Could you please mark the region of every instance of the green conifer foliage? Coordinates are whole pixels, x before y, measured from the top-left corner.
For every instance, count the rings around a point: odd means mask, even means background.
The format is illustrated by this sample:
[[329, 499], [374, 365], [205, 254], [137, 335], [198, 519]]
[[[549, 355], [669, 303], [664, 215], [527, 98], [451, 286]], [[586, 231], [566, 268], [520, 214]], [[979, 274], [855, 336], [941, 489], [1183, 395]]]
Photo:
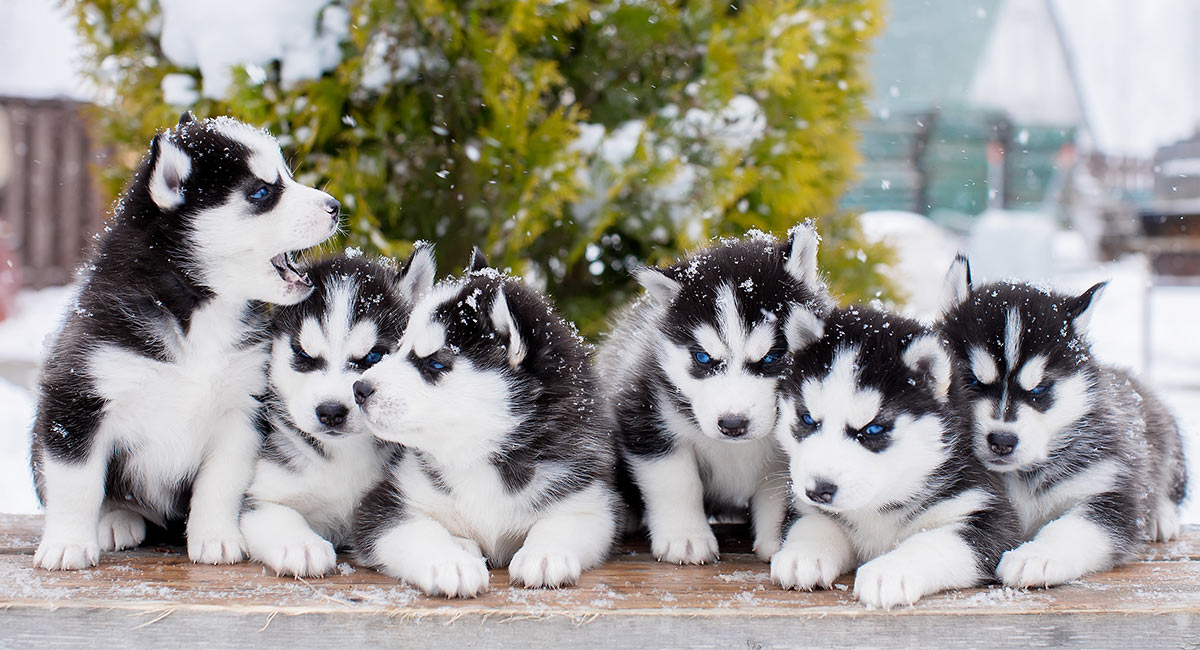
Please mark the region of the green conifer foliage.
[[87, 41], [103, 105], [96, 111], [97, 136], [116, 153], [103, 177], [114, 196], [156, 130], [174, 123], [183, 107], [202, 115], [228, 114], [267, 128], [279, 138], [301, 181], [324, 187], [343, 202], [349, 228], [342, 242], [392, 256], [405, 255], [418, 238], [435, 242], [443, 270], [462, 268], [473, 245], [481, 245], [493, 262], [540, 283], [588, 336], [602, 330], [606, 314], [635, 291], [628, 272], [633, 265], [663, 263], [718, 236], [738, 235], [753, 227], [781, 235], [796, 222], [815, 217], [823, 239], [821, 262], [836, 292], [849, 301], [891, 296], [889, 286], [876, 268], [889, 260], [889, 250], [865, 243], [852, 216], [838, 213], [836, 205], [857, 161], [854, 122], [862, 116], [863, 58], [882, 21], [880, 0], [763, 0], [736, 2], [645, 0], [334, 0], [349, 11], [351, 27], [339, 66], [320, 77], [285, 87], [276, 66], [256, 75], [239, 68], [228, 96], [187, 107], [165, 105], [161, 79], [170, 72], [201, 76], [166, 60], [158, 41], [158, 4], [146, 0], [67, 0]]

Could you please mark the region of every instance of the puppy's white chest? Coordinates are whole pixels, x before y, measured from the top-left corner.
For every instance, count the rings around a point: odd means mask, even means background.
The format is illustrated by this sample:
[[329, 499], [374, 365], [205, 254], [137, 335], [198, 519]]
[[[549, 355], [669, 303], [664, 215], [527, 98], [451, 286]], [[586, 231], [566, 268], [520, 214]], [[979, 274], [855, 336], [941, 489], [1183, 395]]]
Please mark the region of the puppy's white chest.
[[783, 469], [781, 452], [771, 437], [740, 443], [710, 440], [699, 436], [690, 442], [696, 457], [705, 486], [706, 493], [732, 503], [746, 504], [762, 486], [764, 478], [771, 471]]

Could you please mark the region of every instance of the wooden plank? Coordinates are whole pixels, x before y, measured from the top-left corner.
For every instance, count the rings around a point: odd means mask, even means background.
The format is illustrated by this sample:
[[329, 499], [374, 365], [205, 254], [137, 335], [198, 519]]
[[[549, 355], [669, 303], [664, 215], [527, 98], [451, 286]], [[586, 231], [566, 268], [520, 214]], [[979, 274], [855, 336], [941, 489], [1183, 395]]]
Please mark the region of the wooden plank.
[[25, 270], [27, 256], [25, 243], [27, 239], [27, 220], [26, 207], [27, 203], [29, 166], [28, 110], [20, 106], [6, 107], [12, 141], [12, 163], [10, 175], [3, 192], [4, 203], [2, 216], [6, 223], [17, 264]]
[[0, 631], [0, 645], [69, 645], [77, 643], [203, 643], [216, 646], [267, 643], [303, 647], [328, 645], [331, 636], [360, 643], [485, 646], [554, 642], [558, 645], [667, 646], [910, 645], [973, 646], [1005, 643], [1075, 645], [1094, 647], [1196, 645], [1200, 640], [1200, 532], [1192, 527], [1178, 543], [1153, 547], [1142, 561], [1050, 590], [971, 589], [936, 595], [894, 612], [868, 610], [852, 598], [852, 576], [840, 577], [834, 590], [786, 592], [770, 583], [768, 567], [747, 552], [726, 552], [717, 565], [683, 568], [653, 561], [643, 539], [629, 543], [604, 567], [585, 573], [579, 586], [560, 590], [531, 590], [509, 586], [506, 570], [493, 570], [490, 592], [472, 601], [431, 598], [388, 577], [344, 562], [337, 576], [305, 580], [278, 578], [257, 565], [193, 566], [180, 548], [148, 548], [104, 555], [100, 567], [73, 573], [33, 570], [31, 556], [41, 530], [39, 517], [0, 516]]
[[76, 110], [71, 107], [60, 112], [62, 122], [61, 131], [62, 152], [58, 176], [58, 193], [60, 200], [55, 238], [57, 245], [53, 283], [66, 283], [70, 281], [72, 272], [81, 260], [81, 231], [88, 227], [90, 219], [87, 213], [87, 194], [90, 190], [86, 166], [86, 136]]
[[55, 145], [55, 131], [58, 126], [57, 111], [39, 110], [31, 113], [30, 136], [30, 164], [28, 216], [28, 227], [25, 240], [25, 259], [28, 269], [27, 279], [36, 289], [49, 285], [47, 276], [52, 273], [54, 258], [54, 240], [55, 224], [58, 218], [55, 180], [57, 176], [58, 157]]

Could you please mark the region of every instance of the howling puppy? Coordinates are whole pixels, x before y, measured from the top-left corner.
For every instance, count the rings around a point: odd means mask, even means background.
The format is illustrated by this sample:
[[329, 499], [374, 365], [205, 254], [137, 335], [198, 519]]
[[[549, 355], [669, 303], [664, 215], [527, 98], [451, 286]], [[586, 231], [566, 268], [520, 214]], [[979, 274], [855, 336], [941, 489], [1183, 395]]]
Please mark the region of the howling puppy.
[[1156, 395], [1126, 372], [1097, 363], [1084, 336], [1088, 317], [1105, 283], [1097, 284], [1079, 295], [1065, 296], [1023, 284], [994, 283], [973, 289], [967, 260], [959, 255], [946, 278], [951, 303], [941, 325], [966, 388], [954, 401], [973, 439], [974, 452], [991, 471], [1002, 477], [1020, 521], [1021, 546], [1004, 554], [996, 573], [1004, 584], [1016, 587], [1057, 585], [1126, 561], [1147, 540], [1172, 540], [1179, 532], [1178, 508], [1185, 495], [1187, 478], [1180, 434], [1175, 421]]
[[259, 426], [265, 436], [253, 483], [248, 491], [240, 523], [252, 558], [282, 574], [321, 576], [336, 568], [336, 548], [349, 542], [351, 518], [363, 495], [377, 483], [398, 449], [370, 435], [354, 402], [353, 383], [388, 354], [394, 352], [419, 289], [432, 283], [435, 269], [430, 246], [419, 246], [398, 274], [395, 269], [361, 256], [328, 258], [305, 268], [314, 286], [314, 293], [302, 303], [276, 309], [269, 328], [273, 338], [268, 393], [259, 415]]
[[326, 193], [295, 183], [274, 139], [267, 133], [225, 117], [197, 121], [186, 113], [176, 128], [157, 135], [82, 271], [80, 293], [45, 363], [34, 431], [32, 464], [39, 496], [46, 509], [44, 535], [33, 562], [46, 569], [76, 569], [98, 563], [99, 551], [133, 547], [144, 541], [147, 521], [167, 528], [186, 523], [188, 556], [197, 563], [239, 562], [246, 547], [238, 526], [240, 503], [251, 476], [260, 438], [253, 421], [257, 403], [254, 397], [265, 389], [266, 343], [262, 334], [262, 302], [293, 304], [309, 296], [312, 284], [292, 266], [291, 252], [321, 243], [337, 230], [340, 204]]
[[576, 582], [582, 571], [600, 564], [610, 552], [616, 532], [619, 501], [611, 482], [615, 453], [610, 425], [596, 405], [595, 379], [583, 341], [542, 296], [519, 281], [490, 269], [477, 250], [465, 276], [440, 282], [418, 301], [397, 351], [364, 373], [353, 389], [369, 427], [379, 438], [404, 445], [403, 457], [364, 501], [355, 522], [355, 541], [360, 561], [436, 595], [471, 597], [488, 587], [488, 566], [507, 567], [513, 581], [528, 587], [559, 587]]
[[937, 336], [911, 320], [865, 308], [836, 309], [823, 324], [807, 332], [784, 387], [777, 437], [788, 456], [794, 498], [783, 548], [772, 560], [772, 579], [786, 588], [829, 587], [838, 575], [858, 566], [853, 591], [864, 604], [884, 608], [913, 603], [923, 596], [947, 589], [978, 585], [989, 581], [1002, 552], [1015, 544], [1015, 518], [999, 484], [971, 454], [969, 437], [961, 436], [950, 405], [951, 361]]
[[636, 511], [643, 503], [654, 556], [666, 562], [700, 564], [715, 560], [719, 550], [707, 516], [749, 513], [753, 521], [756, 553], [765, 561], [778, 549], [787, 490], [782, 456], [771, 434], [777, 422], [777, 383], [788, 362], [789, 328], [811, 327], [832, 303], [817, 273], [817, 235], [809, 226], [797, 226], [785, 242], [755, 231], [742, 240], [727, 240], [664, 269], [646, 268], [636, 274], [647, 294], [618, 315], [614, 331], [605, 338], [598, 356], [605, 396], [617, 423], [623, 456], [636, 487], [631, 496]]

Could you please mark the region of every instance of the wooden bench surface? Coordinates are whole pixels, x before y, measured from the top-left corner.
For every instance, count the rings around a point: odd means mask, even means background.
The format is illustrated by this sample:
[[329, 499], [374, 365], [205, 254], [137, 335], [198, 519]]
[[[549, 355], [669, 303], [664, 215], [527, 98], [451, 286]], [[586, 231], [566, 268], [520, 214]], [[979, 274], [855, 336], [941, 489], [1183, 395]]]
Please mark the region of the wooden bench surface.
[[41, 532], [41, 517], [0, 515], [0, 647], [180, 644], [324, 647], [335, 641], [457, 647], [568, 645], [619, 647], [733, 646], [980, 646], [1046, 644], [1094, 647], [1197, 647], [1200, 638], [1200, 528], [1188, 528], [1180, 541], [1151, 547], [1140, 561], [1057, 588], [1025, 591], [993, 587], [937, 594], [913, 606], [887, 612], [867, 609], [852, 597], [852, 575], [840, 577], [835, 589], [810, 592], [785, 591], [770, 583], [768, 567], [729, 537], [738, 530], [721, 526], [723, 556], [716, 565], [679, 567], [653, 561], [643, 540], [630, 541], [603, 567], [585, 573], [579, 586], [558, 590], [533, 590], [509, 586], [505, 570], [492, 570], [491, 591], [479, 598], [461, 601], [427, 597], [389, 577], [342, 561], [340, 574], [320, 579], [278, 578], [259, 565], [209, 566], [191, 564], [180, 548], [147, 548], [103, 555], [98, 568], [73, 572], [33, 570], [31, 558]]

